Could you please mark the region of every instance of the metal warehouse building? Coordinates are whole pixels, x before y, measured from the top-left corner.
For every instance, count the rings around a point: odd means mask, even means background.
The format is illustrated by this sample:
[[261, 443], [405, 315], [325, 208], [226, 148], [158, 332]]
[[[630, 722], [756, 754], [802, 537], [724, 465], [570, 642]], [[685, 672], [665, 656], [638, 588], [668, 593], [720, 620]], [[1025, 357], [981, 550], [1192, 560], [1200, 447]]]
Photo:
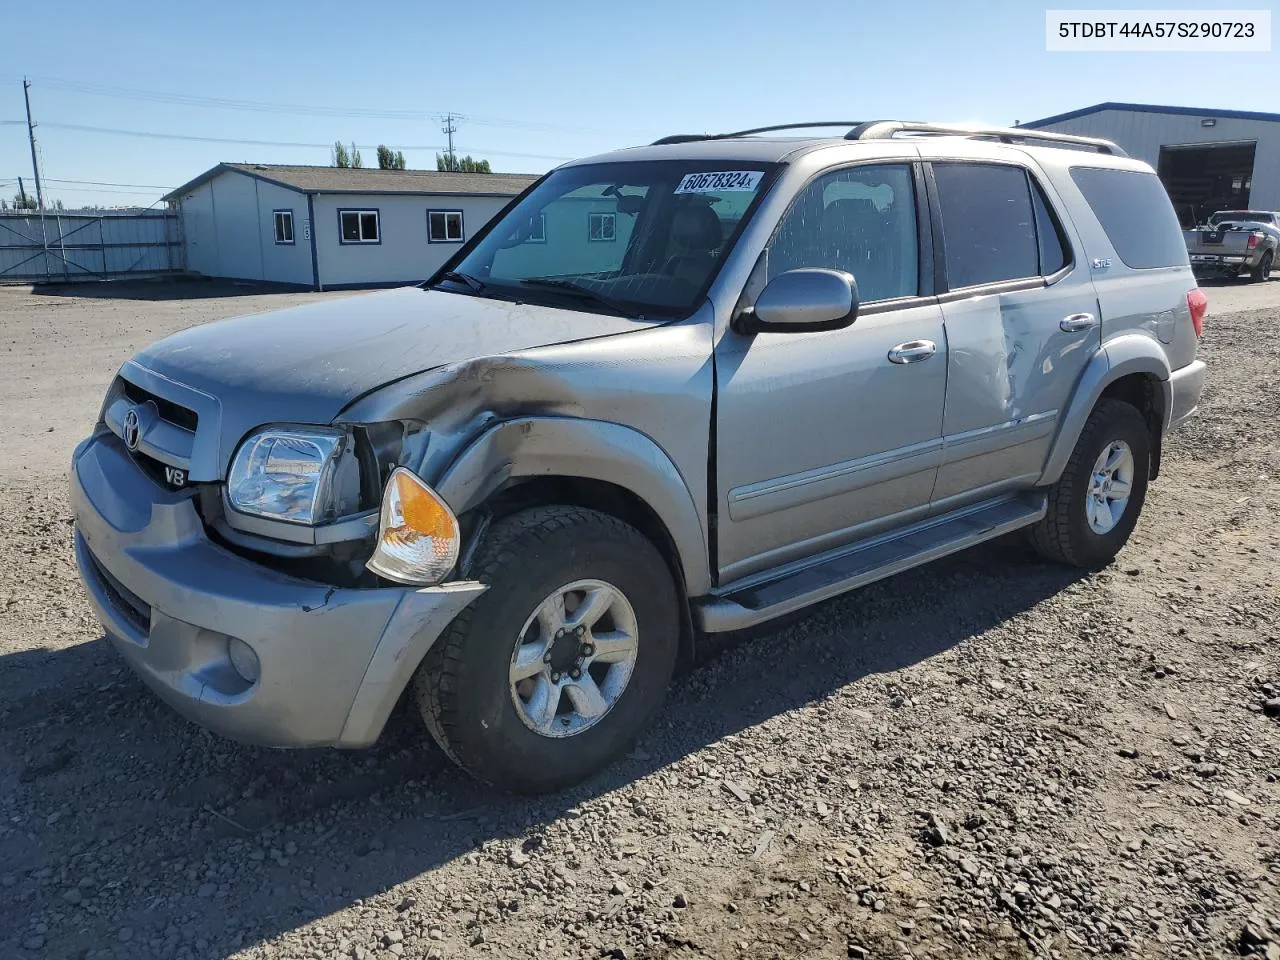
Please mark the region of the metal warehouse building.
[[1107, 102], [1027, 123], [1022, 126], [1113, 140], [1132, 156], [1150, 163], [1159, 173], [1185, 226], [1193, 226], [1218, 209], [1251, 209], [1280, 211], [1280, 114]]
[[222, 163], [164, 197], [179, 212], [187, 270], [204, 276], [290, 283], [321, 289], [419, 282], [437, 269], [463, 242], [537, 178], [531, 175], [479, 174], [351, 168]]

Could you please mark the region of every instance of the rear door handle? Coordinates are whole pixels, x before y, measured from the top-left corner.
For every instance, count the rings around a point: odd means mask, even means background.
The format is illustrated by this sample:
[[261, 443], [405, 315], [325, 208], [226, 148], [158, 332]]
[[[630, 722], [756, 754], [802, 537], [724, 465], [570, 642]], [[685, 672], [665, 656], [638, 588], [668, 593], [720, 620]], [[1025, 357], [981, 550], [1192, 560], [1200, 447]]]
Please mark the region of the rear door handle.
[[1091, 313], [1077, 313], [1066, 317], [1060, 321], [1059, 325], [1061, 330], [1065, 332], [1078, 332], [1087, 330], [1093, 328], [1096, 324], [1096, 319]]
[[888, 351], [888, 359], [894, 364], [906, 364], [926, 360], [934, 355], [937, 349], [935, 342], [928, 340], [913, 340], [898, 345]]

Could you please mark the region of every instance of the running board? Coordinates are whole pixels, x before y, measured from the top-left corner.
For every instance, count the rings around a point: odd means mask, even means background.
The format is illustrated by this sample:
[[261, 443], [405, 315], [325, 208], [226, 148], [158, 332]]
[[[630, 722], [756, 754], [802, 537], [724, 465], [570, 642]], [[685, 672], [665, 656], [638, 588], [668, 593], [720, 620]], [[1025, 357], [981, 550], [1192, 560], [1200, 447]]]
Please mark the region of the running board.
[[730, 585], [725, 593], [694, 601], [694, 619], [705, 633], [721, 633], [748, 628], [1038, 522], [1046, 513], [1046, 497], [1039, 491], [971, 506], [960, 511], [922, 521], [890, 534], [831, 553], [805, 565], [791, 564], [777, 576], [760, 578], [745, 586]]

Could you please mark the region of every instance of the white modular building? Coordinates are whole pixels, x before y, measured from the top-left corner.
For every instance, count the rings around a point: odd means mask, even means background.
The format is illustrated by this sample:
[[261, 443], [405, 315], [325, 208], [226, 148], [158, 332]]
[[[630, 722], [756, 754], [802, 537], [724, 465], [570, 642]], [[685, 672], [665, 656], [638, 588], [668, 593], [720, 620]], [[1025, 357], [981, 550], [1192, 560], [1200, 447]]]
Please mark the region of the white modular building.
[[425, 279], [503, 207], [537, 179], [535, 175], [458, 173], [235, 163], [222, 163], [170, 193], [165, 199], [179, 212], [187, 271], [203, 276], [285, 283], [318, 289], [405, 284]]

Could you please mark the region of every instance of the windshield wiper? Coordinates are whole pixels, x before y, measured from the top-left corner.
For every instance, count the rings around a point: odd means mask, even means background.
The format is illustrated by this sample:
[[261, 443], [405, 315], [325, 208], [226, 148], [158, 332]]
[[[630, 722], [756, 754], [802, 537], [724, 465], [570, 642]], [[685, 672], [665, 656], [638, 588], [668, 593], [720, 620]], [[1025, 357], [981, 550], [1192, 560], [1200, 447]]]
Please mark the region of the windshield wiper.
[[449, 271], [442, 275], [443, 280], [462, 283], [469, 287], [473, 292], [480, 293], [485, 290], [485, 284], [476, 278], [469, 275], [455, 271]]
[[555, 289], [575, 297], [601, 305], [623, 316], [634, 317], [640, 316], [635, 310], [605, 295], [567, 279], [548, 277], [535, 277], [521, 280], [520, 284], [528, 286], [541, 286]]

